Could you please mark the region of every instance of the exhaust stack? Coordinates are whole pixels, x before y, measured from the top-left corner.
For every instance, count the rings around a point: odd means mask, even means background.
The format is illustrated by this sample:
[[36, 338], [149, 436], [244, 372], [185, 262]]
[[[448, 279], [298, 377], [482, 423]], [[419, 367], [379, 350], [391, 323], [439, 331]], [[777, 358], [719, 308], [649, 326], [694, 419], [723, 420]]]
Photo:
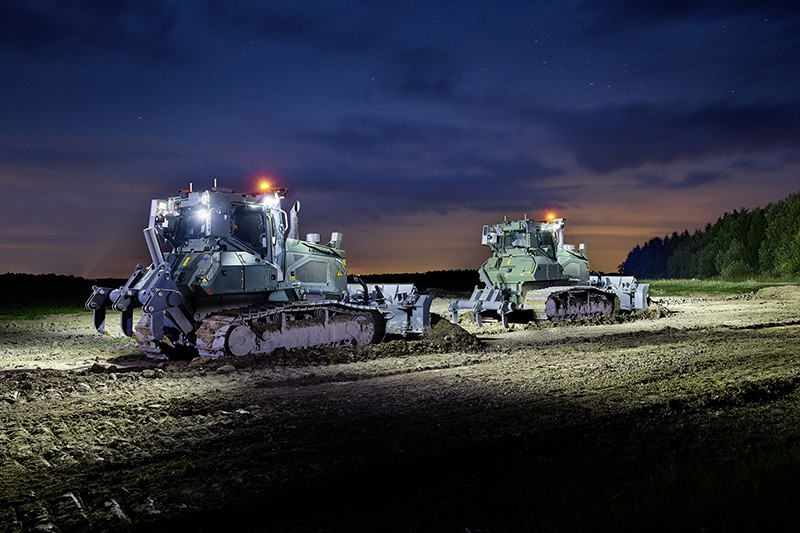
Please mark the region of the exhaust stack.
[[289, 228], [287, 237], [294, 239], [299, 239], [299, 219], [298, 215], [300, 208], [300, 202], [296, 201], [290, 210], [289, 217]]

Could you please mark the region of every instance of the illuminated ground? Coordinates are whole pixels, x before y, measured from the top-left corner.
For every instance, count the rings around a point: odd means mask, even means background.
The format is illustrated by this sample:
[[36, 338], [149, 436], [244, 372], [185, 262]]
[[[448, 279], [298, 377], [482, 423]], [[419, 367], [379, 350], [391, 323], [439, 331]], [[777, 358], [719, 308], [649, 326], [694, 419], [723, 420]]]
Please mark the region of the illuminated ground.
[[[429, 345], [396, 343], [351, 354], [315, 354], [258, 361], [202, 361], [166, 364], [140, 358], [126, 338], [97, 337], [84, 314], [0, 324], [0, 523], [10, 531], [208, 531], [231, 530], [300, 531], [509, 531], [652, 527], [674, 530], [741, 530], [797, 526], [800, 515], [783, 483], [800, 475], [800, 288], [786, 287], [736, 299], [661, 299], [669, 314], [617, 323], [543, 327], [516, 326], [510, 333], [491, 325], [482, 331], [483, 349], [443, 328]], [[447, 302], [436, 301], [435, 310], [442, 312]]]

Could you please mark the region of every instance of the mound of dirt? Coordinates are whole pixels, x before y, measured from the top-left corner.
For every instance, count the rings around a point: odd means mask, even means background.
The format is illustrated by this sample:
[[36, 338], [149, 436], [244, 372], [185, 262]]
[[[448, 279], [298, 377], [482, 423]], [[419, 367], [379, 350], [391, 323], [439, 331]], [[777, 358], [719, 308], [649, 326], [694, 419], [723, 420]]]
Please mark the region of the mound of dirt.
[[761, 289], [756, 293], [756, 297], [760, 299], [790, 301], [796, 301], [800, 300], [800, 286], [796, 285], [788, 285], [784, 286], [780, 286], [766, 287]]
[[639, 319], [657, 319], [666, 317], [672, 313], [664, 304], [658, 301], [649, 300], [647, 309], [626, 314], [634, 320]]
[[482, 346], [481, 341], [474, 335], [470, 333], [460, 326], [452, 323], [448, 320], [440, 319], [433, 327], [429, 334], [422, 339], [422, 342], [427, 345], [428, 350], [432, 349], [437, 352], [446, 351], [470, 351], [479, 350]]
[[470, 325], [476, 325], [476, 321], [475, 316], [472, 312], [465, 312], [459, 314], [459, 322]]

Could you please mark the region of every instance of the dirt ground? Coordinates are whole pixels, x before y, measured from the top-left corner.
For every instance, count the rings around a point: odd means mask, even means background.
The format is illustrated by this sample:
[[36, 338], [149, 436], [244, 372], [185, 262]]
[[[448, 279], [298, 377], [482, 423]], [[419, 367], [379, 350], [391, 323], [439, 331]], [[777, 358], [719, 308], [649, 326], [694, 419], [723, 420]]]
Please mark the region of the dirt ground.
[[[800, 287], [788, 286], [732, 298], [660, 298], [652, 311], [640, 315], [569, 325], [513, 325], [509, 332], [492, 323], [479, 330], [463, 315], [461, 330], [442, 319], [424, 341], [396, 341], [360, 349], [320, 350], [253, 358], [169, 362], [143, 358], [128, 338], [95, 334], [88, 314], [54, 316], [32, 321], [0, 321], [0, 531], [509, 531], [627, 529], [704, 531], [800, 530], [800, 512], [782, 480], [800, 480]], [[445, 316], [447, 301], [436, 299], [433, 311]]]

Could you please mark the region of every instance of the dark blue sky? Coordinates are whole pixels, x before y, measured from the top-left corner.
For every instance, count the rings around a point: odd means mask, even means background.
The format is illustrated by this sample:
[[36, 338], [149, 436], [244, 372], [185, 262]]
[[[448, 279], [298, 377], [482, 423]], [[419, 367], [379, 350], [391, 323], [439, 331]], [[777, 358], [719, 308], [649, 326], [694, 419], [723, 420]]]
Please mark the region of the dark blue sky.
[[697, 228], [732, 209], [765, 205], [800, 189], [800, 8], [795, 2], [475, 1], [164, 2], [46, 1], [0, 2], [0, 171], [5, 207], [0, 213], [0, 272], [51, 272], [89, 276], [124, 276], [149, 257], [140, 232], [147, 220], [150, 198], [170, 195], [192, 182], [196, 189], [219, 185], [250, 191], [264, 174], [302, 200], [301, 232], [343, 231], [350, 270], [359, 273], [478, 267], [488, 253], [479, 243], [481, 225], [526, 214], [536, 219], [552, 208], [568, 219], [567, 242], [586, 242], [594, 268], [612, 271], [636, 243], [677, 230]]

